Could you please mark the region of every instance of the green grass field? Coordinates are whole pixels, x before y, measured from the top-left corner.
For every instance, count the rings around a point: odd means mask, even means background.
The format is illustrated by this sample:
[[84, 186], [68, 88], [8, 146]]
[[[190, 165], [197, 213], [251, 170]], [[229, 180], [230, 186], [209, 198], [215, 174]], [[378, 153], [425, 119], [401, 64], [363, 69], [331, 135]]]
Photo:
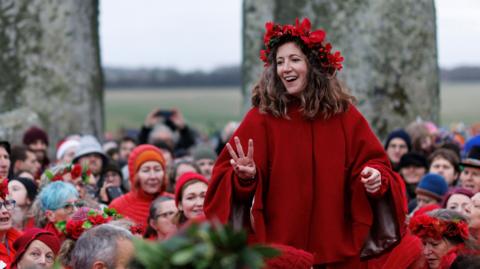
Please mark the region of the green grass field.
[[120, 91], [106, 91], [105, 100], [106, 125], [107, 131], [115, 132], [121, 128], [139, 128], [144, 121], [146, 115], [153, 109], [157, 107], [164, 109], [177, 108], [181, 110], [187, 122], [203, 132], [210, 133], [217, 129], [222, 127], [228, 121], [241, 119], [241, 101], [242, 103], [240, 88], [235, 87], [227, 88], [214, 89], [208, 88], [194, 89], [163, 89], [159, 90], [149, 89], [137, 89], [133, 91], [124, 90]]
[[[208, 134], [221, 127], [229, 120], [240, 120], [242, 116], [241, 111], [241, 105], [242, 99], [239, 87], [231, 87], [227, 88], [203, 88], [194, 90], [190, 89], [142, 89], [115, 91], [107, 90], [105, 95], [106, 111], [106, 131], [115, 132], [122, 128], [139, 128], [148, 112], [156, 107], [167, 109], [175, 107], [182, 111], [188, 123]], [[463, 121], [467, 124], [480, 121], [480, 83], [441, 83], [441, 112], [442, 126], [447, 126], [451, 123]]]
[[463, 122], [467, 124], [471, 124], [475, 122], [480, 122], [480, 83], [441, 83], [441, 122], [442, 126], [448, 126], [452, 123], [457, 122]]

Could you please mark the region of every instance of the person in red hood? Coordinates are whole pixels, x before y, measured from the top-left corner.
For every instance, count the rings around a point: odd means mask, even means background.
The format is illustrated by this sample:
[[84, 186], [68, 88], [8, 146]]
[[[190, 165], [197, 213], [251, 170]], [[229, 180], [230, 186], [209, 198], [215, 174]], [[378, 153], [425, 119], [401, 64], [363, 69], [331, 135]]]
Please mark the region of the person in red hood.
[[[263, 74], [253, 89], [252, 107], [216, 161], [205, 200], [205, 211], [208, 218], [232, 223], [236, 227], [242, 227], [248, 230], [250, 241], [283, 244], [312, 253], [314, 268], [362, 268], [360, 259], [380, 254], [398, 241], [405, 230], [403, 226], [406, 210], [403, 186], [398, 175], [392, 171], [390, 162], [381, 144], [370, 128], [368, 123], [353, 104], [354, 100], [335, 75], [342, 67], [343, 58], [339, 52], [332, 52], [330, 44], [325, 42], [325, 31], [310, 31], [310, 20], [304, 19], [301, 23], [297, 20], [296, 25], [279, 25], [270, 22], [266, 24], [265, 49], [261, 51], [261, 58], [265, 64]], [[378, 248], [372, 247], [376, 234], [384, 234], [373, 224], [380, 220], [375, 213], [383, 211], [378, 206], [388, 200], [391, 207], [386, 212], [390, 217], [384, 228], [399, 227], [388, 232], [392, 240]]]
[[110, 203], [109, 207], [116, 209], [118, 213], [134, 221], [138, 224], [142, 225], [147, 228], [147, 221], [151, 202], [165, 191], [167, 186], [166, 167], [165, 160], [160, 150], [154, 146], [145, 144], [136, 147], [129, 156], [128, 162], [128, 166], [130, 177], [131, 191], [115, 199]]

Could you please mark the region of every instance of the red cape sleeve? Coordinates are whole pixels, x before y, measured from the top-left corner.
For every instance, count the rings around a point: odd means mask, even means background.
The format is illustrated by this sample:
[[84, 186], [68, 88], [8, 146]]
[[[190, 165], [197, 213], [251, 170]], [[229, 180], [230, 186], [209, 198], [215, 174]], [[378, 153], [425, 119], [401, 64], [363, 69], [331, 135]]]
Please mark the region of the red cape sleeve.
[[[346, 154], [348, 175], [350, 179], [350, 187], [352, 195], [351, 206], [353, 220], [357, 222], [371, 225], [374, 218], [380, 218], [372, 210], [371, 203], [375, 203], [376, 199], [388, 195], [386, 199], [392, 201], [391, 208], [394, 213], [394, 221], [399, 228], [400, 235], [404, 235], [406, 227], [405, 224], [406, 208], [407, 208], [403, 182], [398, 174], [393, 171], [387, 156], [380, 142], [370, 128], [368, 123], [360, 113], [354, 106], [350, 106], [349, 111], [343, 115], [343, 125], [345, 129], [345, 141], [347, 141]], [[361, 171], [367, 166], [377, 169], [381, 173], [382, 181], [382, 187], [375, 193], [371, 194], [367, 192], [363, 184], [359, 183], [361, 176]], [[360, 237], [356, 240], [362, 241]]]
[[[256, 187], [262, 184], [268, 170], [267, 158], [268, 152], [267, 133], [266, 126], [264, 122], [265, 115], [261, 114], [255, 107], [249, 111], [236, 131], [230, 139], [229, 143], [235, 148], [233, 140], [235, 136], [239, 137], [245, 154], [248, 150], [248, 140], [253, 138], [254, 148], [254, 159], [257, 170], [257, 174], [254, 181], [250, 184], [246, 185], [240, 183], [238, 178], [232, 168], [230, 161], [231, 157], [226, 148], [222, 150], [215, 164], [205, 199], [204, 208], [206, 216], [210, 219], [217, 219], [224, 223], [230, 221], [238, 208], [243, 213], [247, 213], [242, 218], [244, 222], [250, 218], [248, 212], [251, 208], [253, 203], [253, 197], [260, 188]], [[257, 207], [262, 205], [259, 202]]]

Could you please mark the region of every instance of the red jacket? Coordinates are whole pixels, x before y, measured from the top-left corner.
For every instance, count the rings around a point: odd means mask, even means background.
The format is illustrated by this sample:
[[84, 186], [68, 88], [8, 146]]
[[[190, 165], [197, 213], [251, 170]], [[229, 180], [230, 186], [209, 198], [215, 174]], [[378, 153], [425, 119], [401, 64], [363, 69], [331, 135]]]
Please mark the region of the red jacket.
[[5, 244], [1, 243], [0, 244], [0, 261], [4, 262], [7, 266], [8, 267], [9, 267], [11, 262], [14, 260], [15, 252], [15, 251], [13, 247], [13, 243], [18, 237], [22, 235], [23, 234], [14, 228], [10, 228], [7, 232], [6, 235], [6, 239]]
[[[390, 181], [397, 175], [392, 172], [389, 161], [380, 142], [370, 129], [367, 122], [354, 106], [350, 106], [347, 112], [339, 114], [327, 120], [319, 118], [308, 120], [303, 117], [297, 106], [290, 106], [288, 115], [292, 119], [276, 118], [269, 114], [261, 114], [257, 108], [250, 109], [234, 135], [239, 137], [246, 154], [248, 138], [254, 141], [254, 158], [257, 169], [256, 181], [249, 185], [241, 185], [229, 162], [231, 157], [225, 148], [215, 164], [204, 206], [207, 217], [226, 222], [239, 212], [244, 212], [244, 227], [249, 229], [249, 235], [254, 241], [278, 243], [292, 246], [313, 253], [315, 264], [357, 260], [372, 223], [372, 213], [370, 202], [374, 197], [383, 195], [389, 188]], [[360, 173], [366, 165], [378, 169], [382, 175], [382, 188], [373, 195], [368, 195], [360, 179]], [[400, 212], [397, 220], [402, 224], [405, 214]], [[394, 192], [395, 199], [403, 199], [398, 192]], [[405, 210], [405, 202], [401, 201], [401, 212]], [[230, 143], [234, 147], [233, 136]]]

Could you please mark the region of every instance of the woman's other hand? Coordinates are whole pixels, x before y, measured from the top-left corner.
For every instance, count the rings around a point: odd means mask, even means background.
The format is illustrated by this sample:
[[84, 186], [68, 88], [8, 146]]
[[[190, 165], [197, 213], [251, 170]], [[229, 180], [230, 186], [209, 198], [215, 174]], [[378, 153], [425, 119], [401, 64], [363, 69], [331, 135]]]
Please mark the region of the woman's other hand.
[[361, 174], [361, 181], [364, 185], [366, 189], [366, 191], [370, 193], [374, 193], [378, 191], [380, 189], [381, 185], [381, 174], [377, 169], [366, 166], [362, 171]]

